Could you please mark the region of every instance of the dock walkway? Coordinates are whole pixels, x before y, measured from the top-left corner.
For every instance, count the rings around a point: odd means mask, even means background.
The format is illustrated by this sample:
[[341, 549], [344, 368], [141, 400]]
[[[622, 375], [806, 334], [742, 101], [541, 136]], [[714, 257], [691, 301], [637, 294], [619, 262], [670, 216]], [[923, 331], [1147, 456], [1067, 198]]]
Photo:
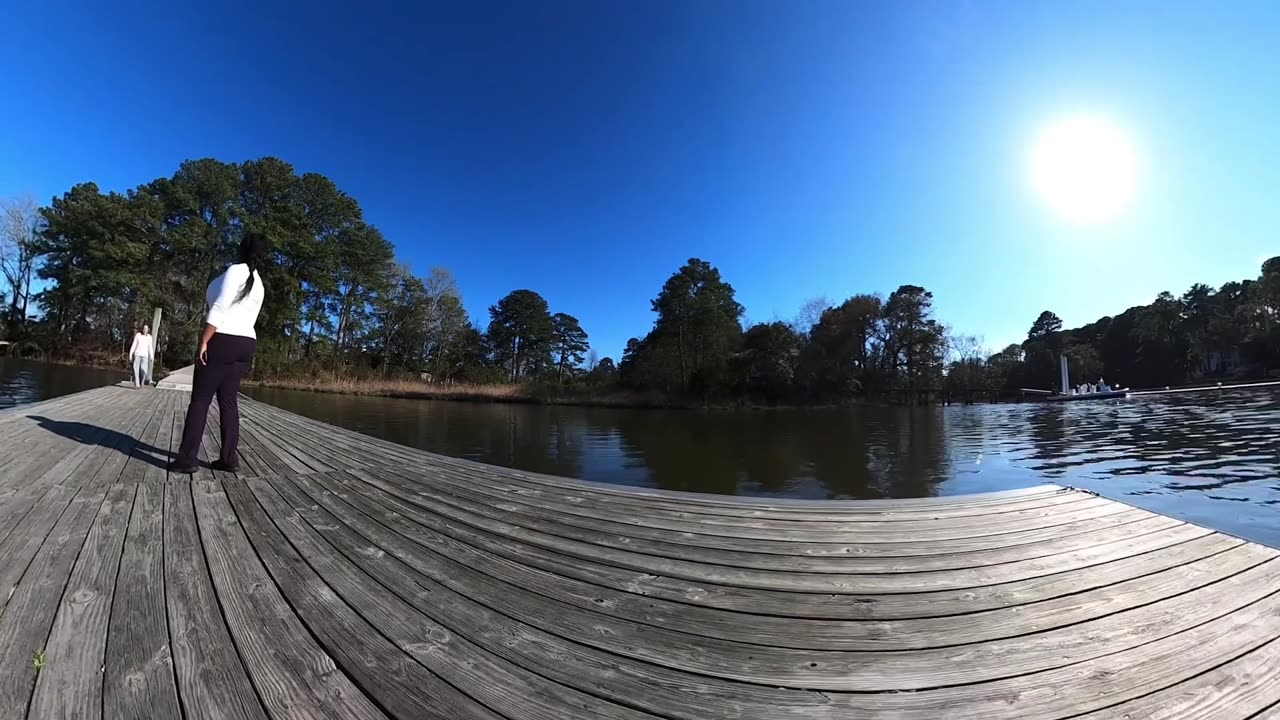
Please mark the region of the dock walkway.
[[[452, 459], [370, 438], [245, 399], [239, 477], [204, 469], [192, 479], [165, 470], [180, 434], [187, 392], [109, 387], [0, 412], [0, 718], [312, 718], [712, 720], [1095, 718], [1259, 718], [1280, 715], [1280, 567], [1276, 550], [1078, 491], [1049, 486], [993, 494], [909, 500], [827, 502], [733, 498], [600, 485]], [[217, 456], [216, 420], [211, 420], [203, 453]]]

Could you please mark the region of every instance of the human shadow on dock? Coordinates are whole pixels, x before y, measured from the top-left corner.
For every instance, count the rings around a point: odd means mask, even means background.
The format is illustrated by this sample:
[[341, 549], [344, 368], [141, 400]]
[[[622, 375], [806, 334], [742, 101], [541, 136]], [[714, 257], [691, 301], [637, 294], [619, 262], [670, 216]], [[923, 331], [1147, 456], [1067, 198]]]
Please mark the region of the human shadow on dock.
[[83, 444], [114, 448], [125, 455], [136, 458], [158, 468], [167, 469], [171, 455], [170, 451], [160, 449], [143, 442], [128, 434], [94, 425], [79, 422], [54, 420], [46, 417], [32, 415], [31, 419], [36, 421], [41, 428]]

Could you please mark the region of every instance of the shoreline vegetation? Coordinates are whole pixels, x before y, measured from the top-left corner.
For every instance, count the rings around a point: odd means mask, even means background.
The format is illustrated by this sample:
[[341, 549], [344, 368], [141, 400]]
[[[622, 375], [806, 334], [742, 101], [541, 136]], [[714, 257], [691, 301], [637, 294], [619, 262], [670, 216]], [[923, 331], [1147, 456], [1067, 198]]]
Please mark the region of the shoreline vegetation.
[[354, 396], [470, 402], [581, 406], [588, 407], [652, 409], [689, 409], [696, 406], [671, 402], [660, 397], [625, 391], [598, 393], [568, 390], [534, 384], [490, 384], [462, 383], [446, 385], [410, 379], [345, 377], [326, 374], [306, 377], [281, 377], [244, 380], [243, 386], [250, 387]]
[[239, 240], [247, 230], [262, 231], [273, 247], [260, 272], [267, 292], [258, 324], [258, 351], [250, 381], [266, 386], [385, 395], [639, 407], [833, 407], [868, 402], [908, 405], [944, 402], [976, 402], [1059, 386], [1059, 356], [1067, 356], [1075, 383], [1106, 379], [1113, 387], [1150, 388], [1266, 377], [1280, 366], [1280, 255], [1263, 261], [1258, 274], [1214, 287], [1197, 283], [1178, 296], [1165, 291], [1150, 302], [1072, 329], [1048, 309], [1036, 316], [1024, 340], [997, 350], [938, 319], [932, 292], [917, 284], [886, 285], [882, 292], [842, 289], [845, 299], [812, 298], [789, 320], [751, 323], [732, 283], [707, 259], [689, 258], [648, 297], [600, 298], [596, 302], [646, 303], [654, 315], [650, 327], [638, 327], [618, 357], [601, 357], [579, 319], [531, 288], [512, 289], [477, 318], [468, 311], [452, 274], [442, 267], [417, 272], [397, 258], [395, 245], [366, 219], [358, 202], [323, 174], [300, 172], [282, 159], [266, 157], [242, 162], [185, 160], [174, 173], [123, 191], [104, 191], [91, 181], [78, 184], [41, 206], [33, 200], [0, 203], [0, 338], [45, 357], [119, 367], [134, 331], [162, 311], [156, 338], [158, 366], [187, 366], [205, 319], [205, 285], [233, 260]]
[[[304, 378], [271, 378], [244, 381], [243, 386], [250, 387], [354, 396], [469, 402], [481, 402], [633, 409], [793, 410], [844, 407], [868, 403], [866, 399], [856, 399], [837, 404], [816, 405], [772, 404], [733, 402], [707, 403], [675, 402], [657, 395], [646, 396], [632, 392], [615, 392], [608, 394], [596, 394], [580, 392], [559, 393], [557, 388], [533, 385], [495, 385], [463, 384], [448, 386], [428, 383], [416, 380], [324, 376]], [[1213, 383], [1195, 382], [1177, 386], [1133, 389], [1139, 393], [1205, 391], [1280, 386], [1280, 376], [1263, 379], [1245, 379]], [[1043, 401], [1037, 396], [1029, 396], [1029, 402]], [[1015, 396], [1006, 394], [1005, 399], [1016, 402]]]
[[[632, 391], [599, 392], [581, 388], [563, 388], [542, 384], [490, 384], [460, 383], [447, 385], [408, 378], [358, 377], [321, 373], [304, 377], [292, 376], [245, 379], [243, 387], [359, 397], [460, 402], [498, 403], [617, 409], [713, 410], [813, 410], [872, 404], [891, 405], [902, 404], [864, 398], [851, 398], [839, 403], [815, 404], [769, 404], [743, 401], [715, 402], [678, 401], [656, 394], [647, 395]], [[1265, 378], [1246, 378], [1210, 382], [1201, 380], [1174, 386], [1132, 388], [1137, 393], [1185, 392], [1280, 386], [1280, 372], [1273, 371]], [[86, 362], [63, 358], [46, 358], [33, 361], [68, 366], [120, 372], [124, 380], [130, 372], [117, 361]], [[1001, 395], [1002, 401], [1017, 402], [1018, 395], [1011, 391]], [[157, 382], [173, 370], [165, 369], [156, 378]], [[1039, 396], [1028, 396], [1030, 403], [1043, 401]], [[952, 398], [947, 404], [964, 404], [960, 398]]]

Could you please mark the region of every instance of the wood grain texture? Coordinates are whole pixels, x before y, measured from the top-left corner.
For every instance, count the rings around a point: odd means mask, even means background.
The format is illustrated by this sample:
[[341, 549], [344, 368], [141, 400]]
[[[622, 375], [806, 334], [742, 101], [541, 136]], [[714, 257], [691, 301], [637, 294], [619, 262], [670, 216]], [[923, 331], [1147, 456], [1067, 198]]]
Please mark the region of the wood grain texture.
[[176, 458], [178, 446], [180, 442], [180, 429], [175, 433], [175, 428], [180, 426], [179, 414], [185, 402], [185, 394], [177, 391], [164, 392], [157, 404], [160, 411], [156, 431], [156, 435], [152, 445], [156, 449], [155, 458], [161, 462], [152, 463], [145, 467], [142, 481], [148, 483], [164, 483], [168, 477], [168, 464]]
[[65, 588], [49, 638], [44, 645], [46, 667], [37, 674], [30, 714], [35, 717], [73, 717], [88, 720], [101, 717], [103, 700], [102, 678], [110, 614], [120, 559], [133, 503], [135, 485], [116, 484], [110, 487], [93, 523]]
[[[489, 719], [497, 716], [447, 684], [382, 634], [389, 630], [384, 626], [370, 624], [330, 586], [330, 581], [347, 588], [370, 581], [359, 573], [327, 572], [331, 580], [327, 583], [293, 547], [263, 510], [254, 494], [240, 481], [225, 482], [225, 489], [249, 538], [285, 596], [302, 620], [339, 665], [384, 708], [398, 716], [447, 719], [478, 718]], [[326, 569], [334, 569], [322, 563], [333, 556], [322, 552], [309, 558]], [[361, 598], [376, 607], [381, 598], [368, 594]], [[431, 633], [419, 633], [414, 642], [430, 642]], [[382, 613], [382, 617], [394, 621], [396, 613]], [[286, 511], [280, 518], [289, 518]]]
[[1273, 640], [1265, 645], [1244, 654], [1210, 671], [1165, 688], [1153, 694], [1080, 716], [1081, 720], [1181, 720], [1185, 718], [1200, 720], [1235, 720], [1241, 718], [1255, 718], [1274, 717], [1275, 706], [1280, 702], [1280, 640]]
[[[22, 717], [28, 707], [38, 671], [32, 656], [44, 652], [63, 591], [71, 577], [72, 570], [119, 467], [114, 460], [118, 453], [116, 447], [124, 442], [125, 435], [117, 434], [105, 445], [95, 445], [67, 480], [76, 489], [72, 497], [63, 496], [27, 517], [9, 538], [23, 538], [22, 547], [12, 555], [5, 554], [3, 572], [7, 577], [22, 575], [15, 588], [7, 593], [4, 614], [0, 616], [0, 717]], [[101, 680], [94, 678], [77, 678], [86, 688]], [[32, 557], [26, 550], [38, 546]], [[53, 519], [51, 530], [46, 523]]]
[[[106, 718], [135, 720], [181, 718], [166, 613], [163, 530], [163, 487], [142, 482], [137, 487], [117, 578], [111, 614], [104, 677], [103, 713]], [[159, 413], [165, 422], [171, 421], [171, 412]]]
[[198, 524], [212, 581], [230, 631], [261, 700], [272, 715], [311, 718], [379, 718], [386, 717], [316, 643], [260, 563], [219, 483], [195, 479], [191, 487]]
[[[574, 642], [517, 621], [441, 584], [426, 570], [425, 557], [411, 548], [412, 543], [331, 497], [325, 497], [309, 476], [299, 476], [293, 481], [341, 521], [334, 522], [299, 503], [303, 515], [311, 514], [312, 526], [353, 557], [363, 557], [361, 566], [389, 587], [398, 588], [404, 600], [463, 637], [521, 667], [568, 686], [665, 716], [689, 719], [723, 716], [752, 719], [813, 717], [829, 704], [829, 699], [817, 692], [732, 682], [674, 671], [664, 667], [638, 662]], [[272, 483], [289, 492], [279, 480]]]
[[[784, 649], [688, 635], [573, 611], [558, 601], [515, 585], [498, 583], [481, 574], [466, 574], [466, 566], [452, 562], [444, 552], [427, 553], [402, 545], [387, 549], [439, 582], [461, 593], [478, 598], [504, 614], [563, 637], [572, 638], [610, 652], [686, 671], [754, 683], [826, 690], [868, 692], [978, 682], [1074, 662], [1177, 631], [1258, 598], [1252, 594], [1279, 581], [1280, 564], [1250, 569], [1215, 586], [1202, 597], [1209, 607], [1198, 607], [1199, 598], [1186, 596], [1075, 626], [1006, 641], [970, 644], [959, 647], [893, 652], [842, 652]], [[383, 522], [421, 543], [413, 530], [384, 515]], [[959, 644], [966, 639], [958, 636], [952, 642]]]
[[[346, 493], [324, 476], [311, 476], [310, 480], [333, 490], [406, 536], [469, 568], [587, 610], [696, 635], [800, 649], [895, 650], [963, 644], [1042, 631], [1142, 605], [1224, 579], [1276, 556], [1276, 551], [1254, 545], [1237, 546], [1224, 553], [1123, 582], [1120, 587], [1109, 586], [1030, 604], [951, 617], [900, 620], [822, 620], [757, 614], [749, 619], [740, 614], [632, 593], [600, 584], [600, 569], [584, 568], [580, 576], [596, 582], [570, 578], [565, 566], [545, 565], [547, 572], [496, 555], [424, 525], [405, 524], [413, 516]], [[791, 597], [793, 604], [805, 601], [805, 595]]]
[[[189, 392], [102, 388], [0, 414], [0, 718], [401, 718], [501, 720], [718, 720], [893, 720], [1053, 718], [1266, 718], [1280, 709], [1280, 551], [1081, 492], [1049, 486], [975, 496], [874, 501], [762, 500], [607, 486], [448, 458], [359, 435], [244, 399], [239, 477], [206, 469], [196, 478], [169, 475], [164, 467], [180, 436]], [[207, 459], [220, 450], [215, 407], [201, 445]]]
[[[397, 573], [382, 566], [357, 565], [368, 555], [368, 548], [342, 542], [357, 537], [349, 531], [340, 537], [334, 535], [335, 526], [321, 522], [322, 531], [309, 526], [278, 489], [265, 480], [250, 480], [255, 495], [311, 565], [332, 581], [334, 589], [404, 652], [430, 671], [431, 680], [412, 689], [434, 696], [428, 716], [463, 717], [495, 717], [486, 705], [509, 714], [549, 720], [574, 717], [627, 718], [638, 717], [635, 713], [506, 664], [407, 603], [387, 587], [397, 587], [411, 597], [421, 596], [426, 590], [412, 583], [407, 573]], [[307, 505], [300, 491], [285, 482], [273, 479], [296, 502]], [[323, 517], [318, 509], [305, 510], [312, 519]], [[324, 538], [338, 539], [336, 547]]]
[[266, 714], [250, 681], [228, 630], [212, 585], [196, 521], [190, 482], [177, 481], [164, 484], [163, 543], [166, 607], [177, 688], [185, 717], [213, 720], [254, 720], [265, 718]]
[[[5, 488], [0, 494], [0, 536], [4, 542], [20, 523], [28, 524], [26, 517], [52, 489], [63, 486], [71, 493], [96, 472], [98, 467], [110, 456], [101, 443], [113, 448], [121, 424], [136, 416], [139, 410], [131, 407], [115, 407], [104, 410], [100, 421], [91, 425], [78, 422], [73, 426], [67, 421], [58, 421], [58, 426], [46, 425], [39, 431], [51, 439], [49, 443], [27, 451], [31, 458], [4, 471], [2, 476], [22, 480], [4, 484]], [[67, 438], [63, 435], [74, 433], [78, 439]], [[10, 551], [0, 549], [0, 555], [7, 555]]]
[[317, 475], [317, 482], [341, 485], [339, 492], [370, 497], [388, 509], [433, 530], [526, 565], [599, 584], [605, 584], [633, 594], [756, 614], [831, 619], [880, 619], [948, 616], [1010, 606], [1063, 596], [1168, 569], [1213, 555], [1243, 543], [1239, 540], [1217, 534], [1182, 543], [1158, 555], [1140, 555], [1106, 563], [1100, 571], [1079, 568], [1044, 577], [965, 590], [878, 596], [866, 595], [844, 596], [825, 593], [804, 593], [754, 589], [640, 573], [585, 559], [551, 552], [543, 548], [497, 536], [426, 511], [372, 485], [343, 475]]
[[366, 482], [437, 515], [447, 517], [501, 537], [518, 540], [553, 552], [650, 574], [757, 589], [836, 594], [885, 594], [925, 592], [986, 586], [1057, 573], [1073, 568], [1094, 565], [1170, 546], [1209, 534], [1209, 530], [1185, 524], [1115, 543], [1042, 558], [1022, 560], [980, 568], [892, 574], [849, 574], [772, 571], [696, 562], [608, 548], [564, 536], [528, 529], [504, 520], [500, 509], [485, 508], [461, 502], [444, 502], [428, 485], [411, 486], [393, 470], [376, 473], [360, 470], [351, 472]]
[[[940, 553], [935, 549], [953, 544], [931, 541], [886, 541], [888, 537], [916, 537], [915, 533], [899, 529], [887, 534], [876, 529], [868, 533], [869, 540], [820, 545], [821, 552], [799, 553], [811, 543], [734, 538], [669, 531], [539, 510], [530, 512], [527, 507], [504, 498], [493, 498], [450, 485], [445, 493], [430, 493], [431, 498], [527, 529], [610, 548], [653, 555], [744, 568], [822, 573], [889, 573], [979, 567], [1049, 556], [1125, 540], [1174, 526], [1177, 521], [1147, 513], [1130, 524], [1055, 537], [1030, 546], [996, 547]], [[923, 556], [901, 555], [900, 544], [916, 546], [929, 542], [936, 551]], [[1118, 513], [1113, 502], [1097, 507], [1099, 514], [1084, 521], [1101, 519]], [[781, 544], [793, 548], [791, 553], [776, 552]]]

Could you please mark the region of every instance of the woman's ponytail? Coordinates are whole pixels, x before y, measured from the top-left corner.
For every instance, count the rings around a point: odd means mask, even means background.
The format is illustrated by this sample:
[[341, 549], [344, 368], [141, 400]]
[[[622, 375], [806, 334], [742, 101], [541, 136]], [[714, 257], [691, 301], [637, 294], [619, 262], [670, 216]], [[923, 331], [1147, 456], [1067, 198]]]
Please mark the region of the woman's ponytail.
[[247, 231], [243, 237], [240, 248], [240, 262], [246, 264], [249, 270], [249, 275], [233, 303], [238, 303], [244, 300], [250, 293], [254, 287], [256, 274], [262, 264], [266, 243], [265, 238], [261, 233], [254, 231]]

